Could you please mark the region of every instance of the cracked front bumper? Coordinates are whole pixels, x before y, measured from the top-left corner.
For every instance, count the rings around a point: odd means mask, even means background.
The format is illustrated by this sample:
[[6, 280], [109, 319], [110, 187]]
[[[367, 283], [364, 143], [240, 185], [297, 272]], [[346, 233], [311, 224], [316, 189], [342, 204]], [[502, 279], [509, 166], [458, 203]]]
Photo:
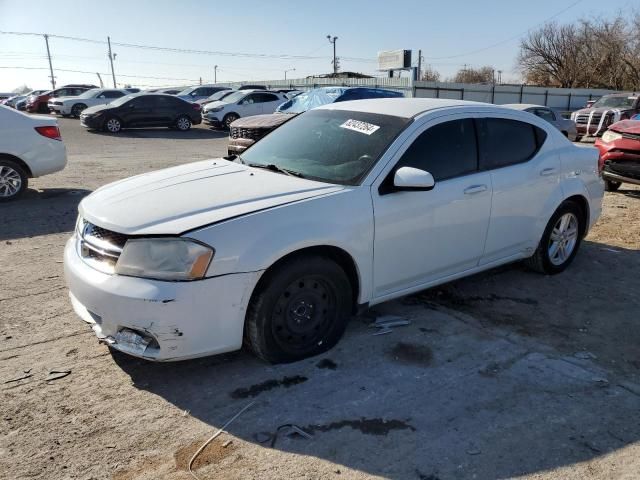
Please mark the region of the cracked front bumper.
[[239, 349], [242, 344], [242, 334], [247, 303], [261, 272], [234, 274], [190, 282], [167, 282], [102, 273], [86, 264], [77, 253], [75, 235], [67, 243], [64, 256], [65, 275], [73, 308], [77, 315], [89, 324], [99, 338], [113, 348], [128, 354], [154, 361], [166, 361], [179, 360], [227, 352]]

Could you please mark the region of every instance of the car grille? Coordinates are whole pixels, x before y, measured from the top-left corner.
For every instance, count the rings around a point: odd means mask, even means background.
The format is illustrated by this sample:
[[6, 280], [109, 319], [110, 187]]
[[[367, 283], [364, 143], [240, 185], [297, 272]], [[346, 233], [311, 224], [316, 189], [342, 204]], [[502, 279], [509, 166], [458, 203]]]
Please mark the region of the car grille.
[[268, 130], [255, 128], [231, 127], [230, 132], [230, 137], [234, 139], [244, 138], [245, 139], [250, 139], [256, 141], [260, 139], [268, 133]]
[[64, 104], [60, 101], [55, 101], [53, 102], [48, 102], [51, 103], [53, 105], [60, 105]]
[[[640, 179], [640, 161], [630, 160], [623, 161], [608, 161], [605, 165], [605, 171], [620, 175], [626, 177], [636, 179]], [[632, 151], [616, 150], [623, 153], [636, 154], [637, 156], [637, 152]]]
[[79, 226], [79, 252], [82, 258], [89, 264], [95, 268], [106, 273], [113, 273], [117, 261], [129, 237], [129, 236], [105, 229], [83, 220]]
[[[575, 120], [576, 124], [581, 124], [585, 125], [588, 124], [590, 114], [581, 114], [577, 115]], [[598, 125], [600, 121], [602, 115], [600, 114], [594, 114], [591, 120], [591, 125]]]

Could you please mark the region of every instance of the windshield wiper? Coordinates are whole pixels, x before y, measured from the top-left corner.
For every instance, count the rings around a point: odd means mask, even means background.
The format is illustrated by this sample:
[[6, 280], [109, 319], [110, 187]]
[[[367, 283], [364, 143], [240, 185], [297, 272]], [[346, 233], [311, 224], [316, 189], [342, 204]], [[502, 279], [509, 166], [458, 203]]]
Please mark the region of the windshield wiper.
[[260, 168], [283, 174], [300, 178], [304, 178], [304, 175], [302, 173], [287, 169], [282, 168], [275, 164], [265, 164], [249, 163], [248, 166], [255, 168]]

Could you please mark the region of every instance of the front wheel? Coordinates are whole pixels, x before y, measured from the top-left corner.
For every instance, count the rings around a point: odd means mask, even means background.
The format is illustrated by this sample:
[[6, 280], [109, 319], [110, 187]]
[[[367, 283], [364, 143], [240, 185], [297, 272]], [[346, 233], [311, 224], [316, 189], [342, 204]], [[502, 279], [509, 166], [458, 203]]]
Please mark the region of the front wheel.
[[342, 336], [351, 313], [352, 301], [352, 292], [351, 285], [343, 269], [331, 259], [319, 256], [293, 259], [284, 263], [273, 272], [267, 272], [251, 298], [247, 313], [245, 325], [245, 342], [257, 356], [270, 363], [291, 362], [319, 354], [333, 347]]
[[614, 181], [606, 179], [604, 181], [605, 191], [612, 192], [614, 192], [618, 190], [621, 185], [621, 182]]
[[178, 130], [183, 131], [187, 131], [191, 128], [192, 124], [191, 120], [185, 115], [180, 117], [176, 120], [175, 126]]
[[525, 260], [526, 265], [530, 268], [541, 273], [550, 274], [556, 274], [565, 270], [572, 262], [578, 250], [586, 227], [584, 217], [584, 213], [579, 205], [572, 201], [566, 201], [559, 207], [549, 221], [538, 246], [533, 256]]
[[81, 104], [74, 104], [71, 110], [71, 115], [74, 117], [79, 117], [82, 111], [88, 107], [84, 104], [80, 103]]
[[104, 127], [108, 132], [113, 133], [118, 133], [122, 129], [122, 125], [120, 120], [118, 118], [114, 117], [110, 117], [105, 121], [104, 126]]
[[21, 166], [13, 161], [0, 158], [0, 202], [4, 202], [13, 200], [19, 197], [25, 190], [28, 184], [28, 178], [27, 174]]
[[234, 113], [229, 113], [229, 114], [225, 116], [223, 122], [226, 128], [229, 129], [232, 123], [241, 117]]

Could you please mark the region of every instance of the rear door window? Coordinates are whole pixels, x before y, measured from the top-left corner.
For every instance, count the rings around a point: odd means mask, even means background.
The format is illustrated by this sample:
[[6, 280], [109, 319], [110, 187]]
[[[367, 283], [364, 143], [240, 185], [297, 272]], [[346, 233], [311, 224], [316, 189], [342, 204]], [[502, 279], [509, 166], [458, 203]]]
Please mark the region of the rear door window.
[[537, 116], [549, 122], [549, 123], [553, 123], [556, 120], [555, 115], [551, 110], [545, 109], [535, 109], [533, 113]]
[[533, 158], [546, 139], [546, 132], [540, 128], [526, 122], [501, 118], [484, 118], [476, 120], [478, 138], [480, 165], [480, 170], [489, 170], [525, 162]]
[[436, 181], [440, 181], [476, 172], [478, 168], [478, 157], [474, 123], [472, 119], [461, 119], [438, 124], [430, 128], [421, 134], [406, 151], [398, 163], [397, 168], [407, 166], [417, 168], [431, 173]]

